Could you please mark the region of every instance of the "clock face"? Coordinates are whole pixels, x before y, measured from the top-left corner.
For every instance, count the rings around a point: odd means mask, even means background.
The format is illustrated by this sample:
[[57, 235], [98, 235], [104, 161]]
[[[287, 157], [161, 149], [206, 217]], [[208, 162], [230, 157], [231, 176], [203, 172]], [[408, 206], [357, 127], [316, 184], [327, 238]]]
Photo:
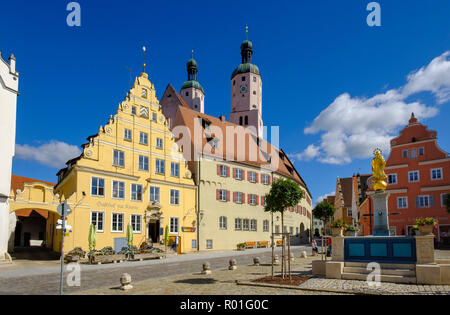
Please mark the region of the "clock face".
[[241, 93], [246, 93], [247, 91], [248, 90], [246, 85], [241, 85], [240, 89]]

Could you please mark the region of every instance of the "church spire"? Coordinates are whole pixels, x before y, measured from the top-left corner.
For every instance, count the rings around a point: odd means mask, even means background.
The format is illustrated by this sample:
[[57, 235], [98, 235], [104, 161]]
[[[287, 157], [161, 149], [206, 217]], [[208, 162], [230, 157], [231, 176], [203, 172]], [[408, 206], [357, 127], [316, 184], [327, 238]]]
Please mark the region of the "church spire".
[[191, 59], [188, 61], [187, 66], [188, 77], [188, 81], [197, 81], [198, 65], [194, 58], [194, 50], [192, 50], [191, 53]]
[[248, 40], [248, 26], [246, 26], [246, 40], [241, 44], [241, 48], [242, 64], [252, 63], [253, 46], [252, 42]]

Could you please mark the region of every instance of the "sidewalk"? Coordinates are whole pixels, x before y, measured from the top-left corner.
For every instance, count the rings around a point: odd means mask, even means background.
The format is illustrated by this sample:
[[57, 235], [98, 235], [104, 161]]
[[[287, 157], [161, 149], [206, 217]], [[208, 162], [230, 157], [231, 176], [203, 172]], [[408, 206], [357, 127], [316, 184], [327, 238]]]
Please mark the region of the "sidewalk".
[[[111, 264], [95, 265], [81, 264], [81, 271], [90, 271], [99, 270], [136, 267], [150, 265], [157, 265], [200, 260], [204, 261], [211, 259], [228, 257], [230, 258], [251, 255], [257, 256], [265, 253], [269, 253], [273, 250], [271, 248], [265, 249], [252, 249], [244, 251], [208, 251], [196, 252], [180, 255], [168, 255], [167, 258], [159, 260], [150, 260], [139, 262], [123, 262], [119, 264]], [[39, 275], [51, 274], [60, 272], [60, 261], [40, 261], [16, 260], [11, 264], [0, 266], [0, 279]], [[296, 252], [297, 254], [302, 251], [306, 251], [309, 255], [311, 251], [310, 246], [302, 245], [298, 246], [292, 246], [291, 250]], [[281, 255], [281, 248], [276, 248], [275, 250], [276, 254]]]

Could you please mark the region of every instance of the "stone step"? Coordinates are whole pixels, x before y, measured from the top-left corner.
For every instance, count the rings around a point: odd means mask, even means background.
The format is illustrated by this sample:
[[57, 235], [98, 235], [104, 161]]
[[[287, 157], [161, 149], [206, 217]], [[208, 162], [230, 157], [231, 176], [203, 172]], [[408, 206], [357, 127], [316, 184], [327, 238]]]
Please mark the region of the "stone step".
[[[394, 269], [382, 268], [381, 271], [381, 275], [393, 275], [409, 277], [415, 277], [416, 275], [415, 271], [414, 270], [406, 269]], [[373, 272], [372, 270], [367, 270], [366, 268], [354, 267], [344, 267], [344, 273], [350, 273], [363, 274], [367, 275]]]
[[[407, 277], [395, 275], [381, 275], [381, 282], [392, 283], [411, 284], [415, 284], [418, 282], [417, 281], [416, 277]], [[367, 274], [351, 273], [343, 273], [342, 275], [342, 279], [347, 280], [354, 280], [367, 281]]]
[[[416, 268], [414, 264], [399, 264], [383, 263], [379, 263], [382, 269], [394, 269], [411, 270], [415, 271], [415, 267]], [[365, 262], [345, 262], [345, 267], [351, 267], [362, 268], [366, 269], [369, 263]]]

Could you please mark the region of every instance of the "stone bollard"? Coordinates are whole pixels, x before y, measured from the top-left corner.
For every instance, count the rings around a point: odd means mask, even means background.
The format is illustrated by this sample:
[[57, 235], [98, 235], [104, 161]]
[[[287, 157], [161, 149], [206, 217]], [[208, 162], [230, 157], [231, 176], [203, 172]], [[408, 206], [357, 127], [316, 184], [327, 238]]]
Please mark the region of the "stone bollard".
[[133, 286], [131, 284], [132, 280], [130, 275], [126, 273], [125, 273], [121, 276], [120, 280], [121, 284], [121, 290], [123, 290], [124, 291], [133, 289]]
[[231, 259], [229, 262], [229, 270], [236, 270], [237, 268], [236, 264], [237, 264], [236, 260], [235, 259]]
[[259, 257], [255, 257], [253, 260], [254, 264], [254, 266], [260, 266], [260, 261], [261, 261]]
[[203, 268], [202, 273], [204, 275], [208, 275], [212, 273], [211, 270], [211, 266], [209, 262], [207, 262], [203, 264]]
[[308, 257], [306, 251], [303, 251], [301, 254], [301, 258], [305, 258], [304, 259]]
[[276, 254], [273, 259], [273, 264], [278, 265], [280, 263], [279, 258], [278, 254], [277, 256]]
[[290, 261], [293, 262], [295, 261], [294, 253], [291, 252], [290, 255]]

